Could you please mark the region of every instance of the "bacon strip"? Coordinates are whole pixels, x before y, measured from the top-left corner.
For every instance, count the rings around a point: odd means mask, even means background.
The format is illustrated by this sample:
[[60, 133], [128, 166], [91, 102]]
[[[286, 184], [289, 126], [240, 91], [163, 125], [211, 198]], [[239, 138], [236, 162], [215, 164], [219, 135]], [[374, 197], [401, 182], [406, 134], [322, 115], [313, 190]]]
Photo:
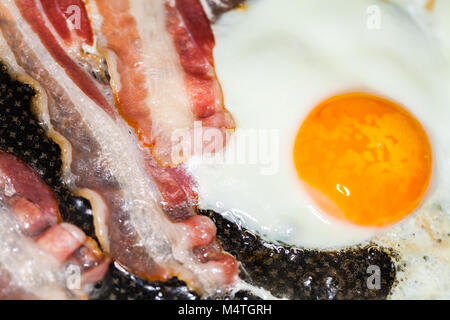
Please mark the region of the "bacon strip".
[[121, 113], [128, 123], [134, 128], [143, 144], [151, 147], [156, 160], [163, 166], [174, 166], [186, 159], [189, 155], [183, 155], [174, 159], [172, 152], [176, 144], [181, 143], [173, 135], [179, 129], [191, 130], [194, 126], [194, 121], [201, 121], [203, 126], [217, 128], [224, 131], [234, 128], [234, 121], [224, 107], [222, 93], [214, 71], [213, 55], [214, 39], [208, 20], [198, 0], [177, 0], [173, 1], [163, 0], [148, 1], [132, 0], [96, 0], [94, 11], [98, 12], [103, 19], [100, 27], [96, 31], [99, 37], [99, 45], [103, 50], [108, 59], [115, 91], [119, 100]]
[[[45, 8], [54, 26], [61, 27], [58, 17], [54, 12], [63, 7], [61, 2], [56, 7], [54, 1], [18, 0], [16, 4], [24, 18], [39, 36], [42, 42], [58, 64], [64, 67], [64, 70], [85, 94], [103, 108], [111, 115], [113, 115], [112, 97], [109, 98], [101, 92], [99, 86], [77, 63], [68, 53], [68, 48], [63, 47], [55, 36], [55, 30], [51, 29], [45, 15], [44, 11], [40, 9], [40, 4]], [[68, 30], [64, 29], [58, 29], [64, 37], [70, 37]], [[90, 27], [88, 31], [78, 32], [88, 38], [86, 42], [90, 41], [89, 37]], [[82, 27], [91, 26], [86, 22], [86, 16], [81, 15], [84, 17]], [[76, 1], [84, 10], [79, 11], [85, 13], [84, 5], [80, 1]], [[81, 50], [81, 43], [76, 43], [78, 50]]]
[[[113, 95], [104, 73], [100, 71], [104, 67], [102, 64], [103, 58], [97, 55], [84, 53], [83, 44], [89, 44], [93, 42], [92, 28], [87, 15], [87, 11], [82, 1], [78, 0], [20, 0], [16, 2], [23, 16], [37, 34], [54, 59], [61, 65], [72, 80], [83, 92], [106, 111], [112, 117], [119, 117], [115, 110]], [[185, 171], [179, 168], [176, 170], [161, 168], [151, 155], [146, 156], [149, 174], [153, 177], [159, 189], [166, 212], [175, 220], [181, 218], [187, 219], [195, 213], [189, 208], [197, 201], [197, 196], [194, 190], [195, 184], [187, 175]], [[80, 14], [79, 28], [69, 30], [68, 26], [67, 15], [71, 8], [75, 14]], [[66, 41], [59, 41], [58, 34]], [[79, 10], [72, 9], [78, 6]], [[89, 75], [93, 75], [94, 79]], [[101, 80], [99, 84], [97, 80]]]
[[[0, 236], [1, 240], [0, 245], [0, 298], [9, 299], [31, 298], [48, 299], [62, 299], [83, 298], [87, 296], [83, 288], [88, 291], [90, 285], [102, 279], [108, 268], [109, 260], [104, 257], [93, 240], [86, 237], [82, 231], [73, 225], [65, 223], [57, 223], [59, 216], [58, 208], [55, 196], [50, 189], [32, 169], [13, 155], [0, 151]], [[79, 287], [68, 287], [68, 275], [67, 271], [69, 266], [78, 270], [80, 275]], [[76, 253], [82, 250], [86, 251], [86, 258], [82, 265], [76, 259]]]
[[[65, 177], [69, 187], [90, 200], [93, 207], [97, 236], [103, 247], [112, 258], [134, 273], [151, 280], [165, 280], [176, 275], [194, 288], [207, 295], [226, 288], [237, 280], [237, 263], [230, 255], [223, 253], [215, 240], [215, 226], [208, 218], [195, 216], [191, 200], [195, 193], [189, 177], [181, 167], [163, 169], [152, 157], [150, 149], [144, 146], [127, 123], [114, 108], [107, 110], [94, 99], [67, 69], [66, 60], [60, 60], [48, 43], [54, 42], [55, 34], [41, 33], [23, 10], [24, 5], [30, 6], [31, 0], [9, 0], [0, 4], [0, 49], [3, 59], [16, 76], [22, 77], [39, 91], [38, 108], [49, 133], [62, 145], [66, 167]], [[133, 52], [135, 48], [135, 42], [128, 44], [127, 51]], [[103, 96], [109, 96], [108, 88], [101, 87]]]
[[75, 34], [83, 43], [93, 46], [93, 34], [86, 8], [81, 0], [40, 0], [41, 4], [46, 14], [54, 28], [57, 31], [61, 38], [70, 43], [75, 40], [74, 39]]

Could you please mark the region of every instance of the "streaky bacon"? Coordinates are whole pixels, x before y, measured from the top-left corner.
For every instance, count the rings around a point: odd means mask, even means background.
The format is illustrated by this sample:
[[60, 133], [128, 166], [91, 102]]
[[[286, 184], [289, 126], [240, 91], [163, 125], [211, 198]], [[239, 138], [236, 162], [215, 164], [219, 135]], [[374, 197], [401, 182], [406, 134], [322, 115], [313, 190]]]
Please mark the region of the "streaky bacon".
[[[81, 68], [75, 59], [69, 55], [67, 48], [55, 37], [56, 31], [49, 26], [46, 19], [45, 11], [50, 14], [54, 14], [55, 10], [62, 9], [59, 5], [54, 7], [54, 1], [38, 0], [18, 0], [16, 3], [21, 13], [26, 21], [39, 36], [42, 42], [58, 64], [64, 67], [64, 70], [83, 92], [111, 115], [114, 115], [112, 99], [105, 96], [98, 84], [83, 68]], [[51, 15], [51, 20], [56, 27], [61, 27], [60, 23], [53, 22], [61, 19], [58, 14], [55, 16]], [[60, 32], [66, 37], [70, 37], [71, 33], [66, 33], [70, 30], [62, 28]], [[77, 49], [81, 50], [81, 42], [76, 42]], [[83, 3], [79, 2], [80, 7], [84, 8], [81, 12], [86, 12]], [[84, 19], [84, 24], [80, 27], [85, 27], [89, 26]], [[40, 4], [41, 6], [47, 10], [40, 10]], [[83, 34], [88, 33], [88, 31], [80, 33]]]
[[94, 30], [99, 36], [99, 46], [103, 48], [110, 63], [111, 73], [120, 105], [121, 114], [136, 131], [143, 144], [152, 148], [154, 158], [163, 166], [174, 166], [186, 159], [190, 155], [184, 155], [175, 159], [172, 154], [174, 147], [179, 141], [174, 138], [174, 133], [179, 129], [191, 130], [194, 126], [194, 121], [201, 121], [204, 127], [214, 127], [224, 132], [234, 128], [234, 121], [224, 106], [222, 92], [214, 70], [213, 54], [214, 38], [207, 16], [198, 0], [158, 0], [154, 1], [124, 0], [111, 1], [105, 0], [95, 0], [96, 10], [103, 19], [99, 30]]
[[[92, 284], [102, 279], [106, 272], [110, 261], [101, 253], [95, 241], [85, 236], [83, 232], [75, 226], [67, 223], [58, 223], [59, 217], [58, 205], [55, 196], [51, 190], [33, 169], [13, 155], [0, 151], [0, 212], [1, 216], [0, 231], [0, 272], [2, 279], [0, 283], [0, 298], [7, 299], [35, 298], [40, 299], [62, 299], [85, 298]], [[69, 266], [78, 268], [81, 277], [79, 287], [67, 287], [69, 275], [66, 271]], [[84, 260], [79, 259], [80, 253]]]
[[[178, 53], [180, 62], [185, 72], [185, 81], [193, 112], [197, 120], [213, 117], [222, 121], [215, 124], [222, 128], [229, 128], [233, 126], [232, 120], [229, 114], [225, 111], [223, 101], [222, 93], [214, 71], [213, 50], [215, 43], [214, 37], [208, 20], [198, 0], [176, 0], [173, 6], [170, 1], [166, 2], [166, 8], [167, 12], [166, 21], [168, 32], [171, 34], [174, 45]], [[208, 124], [216, 121], [209, 120]]]
[[[93, 40], [92, 28], [88, 18], [86, 8], [81, 0], [24, 0], [16, 2], [25, 19], [39, 36], [44, 45], [54, 58], [83, 92], [98, 104], [112, 117], [118, 116], [114, 110], [113, 94], [109, 85], [101, 84], [89, 75], [99, 69], [98, 61], [94, 61], [98, 56], [90, 54], [89, 70], [80, 67], [86, 61], [85, 56], [79, 53], [83, 51], [82, 44], [92, 44]], [[196, 201], [195, 184], [185, 171], [181, 169], [163, 168], [156, 163], [151, 156], [147, 156], [149, 173], [154, 178], [163, 199], [164, 207], [169, 215], [177, 220], [181, 217], [187, 218], [193, 214], [192, 206]], [[68, 25], [75, 22], [67, 20], [74, 14], [79, 14], [79, 28], [70, 29]], [[79, 11], [74, 9], [72, 15], [68, 15], [72, 6], [79, 7]], [[58, 33], [66, 42], [58, 41]], [[46, 19], [50, 21], [54, 28], [50, 27]]]
[[[66, 168], [65, 177], [68, 185], [80, 195], [90, 200], [93, 208], [97, 236], [105, 250], [126, 269], [150, 280], [165, 280], [176, 275], [194, 288], [207, 295], [227, 288], [237, 280], [237, 263], [231, 256], [223, 252], [215, 240], [216, 228], [209, 218], [195, 215], [193, 205], [196, 200], [195, 183], [182, 166], [162, 167], [154, 157], [151, 150], [132, 133], [133, 129], [110, 102], [111, 88], [98, 82], [90, 71], [82, 65], [80, 55], [73, 55], [73, 48], [81, 44], [76, 41], [68, 46], [48, 20], [42, 3], [37, 0], [9, 0], [0, 4], [0, 48], [2, 58], [16, 76], [21, 75], [39, 92], [38, 109], [48, 131], [62, 147]], [[183, 102], [181, 109], [188, 117], [165, 108], [152, 109], [152, 118], [167, 114], [165, 120], [180, 121], [190, 126], [195, 118], [186, 93], [186, 76], [170, 34], [166, 32], [170, 51], [164, 51], [179, 63], [169, 65], [179, 86], [167, 86], [167, 91], [159, 92], [160, 98], [168, 96]], [[118, 69], [122, 68], [119, 83], [111, 56], [108, 65], [112, 75], [112, 87], [116, 89], [124, 84], [125, 78], [133, 82], [125, 83], [130, 97], [139, 101], [141, 92], [148, 80], [149, 74], [136, 71], [146, 67], [141, 64], [117, 65]], [[153, 56], [126, 32], [135, 20], [119, 15], [110, 23], [117, 24], [116, 29], [107, 31], [124, 41], [116, 49], [131, 56], [146, 52], [145, 57]], [[158, 1], [140, 2], [159, 5], [166, 17], [167, 9], [165, 3]], [[108, 104], [108, 108], [91, 92], [100, 92]], [[167, 66], [164, 59], [153, 61], [156, 68]], [[102, 20], [94, 7], [90, 12], [95, 15], [94, 20]], [[167, 29], [166, 20], [159, 21], [158, 28]], [[116, 0], [112, 6], [128, 3], [121, 0]], [[163, 83], [155, 82], [158, 87], [164, 88]], [[88, 81], [84, 76], [92, 76]]]
[[[64, 68], [67, 73], [80, 89], [113, 117], [117, 116], [114, 110], [113, 92], [110, 90], [110, 86], [100, 83], [91, 77], [89, 73], [98, 72], [99, 67], [98, 56], [92, 54], [88, 55], [89, 71], [79, 67], [86, 62], [86, 55], [81, 55], [83, 44], [91, 44], [93, 40], [92, 28], [88, 19], [86, 7], [81, 0], [24, 0], [16, 2], [24, 17], [38, 35], [55, 60]], [[193, 214], [192, 206], [196, 201], [195, 184], [185, 171], [179, 167], [175, 170], [163, 168], [150, 155], [147, 156], [149, 173], [154, 178], [163, 199], [164, 207], [169, 215], [177, 220], [181, 217], [187, 218]], [[79, 14], [79, 28], [71, 29], [67, 26], [75, 21], [67, 21], [74, 14]], [[46, 22], [46, 18], [50, 21], [54, 28], [50, 28]], [[70, 15], [73, 6], [80, 7]], [[58, 41], [58, 33], [66, 42]]]

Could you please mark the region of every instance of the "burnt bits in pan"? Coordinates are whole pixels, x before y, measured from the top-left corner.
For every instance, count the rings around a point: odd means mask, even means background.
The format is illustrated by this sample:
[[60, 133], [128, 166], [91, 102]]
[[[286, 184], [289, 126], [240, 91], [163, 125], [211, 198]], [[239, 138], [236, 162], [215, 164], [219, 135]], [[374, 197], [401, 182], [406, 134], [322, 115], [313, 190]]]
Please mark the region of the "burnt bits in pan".
[[246, 0], [206, 0], [206, 4], [207, 4], [210, 10], [212, 16], [210, 17], [213, 22], [217, 20], [221, 15], [242, 5], [245, 4]]
[[[260, 238], [230, 222], [216, 213], [206, 211], [202, 213], [211, 217], [216, 224], [218, 237], [224, 249], [234, 255], [242, 265], [241, 277], [253, 284], [265, 288], [275, 295], [295, 299], [384, 299], [389, 292], [394, 280], [395, 272], [389, 252], [380, 248], [375, 247], [335, 252], [319, 252], [279, 246], [265, 242]], [[88, 200], [72, 195], [61, 178], [61, 151], [58, 145], [49, 138], [30, 109], [32, 99], [36, 93], [32, 87], [12, 78], [4, 65], [0, 63], [0, 148], [23, 159], [36, 170], [57, 195], [63, 220], [79, 226], [90, 236], [94, 236], [91, 208]], [[189, 290], [184, 282], [174, 279], [164, 282], [148, 282], [126, 272], [112, 264], [108, 273], [102, 283], [98, 285], [91, 298], [98, 299], [180, 299], [191, 300], [200, 298], [197, 294]], [[366, 286], [368, 265], [380, 266], [381, 273], [381, 289], [372, 291]], [[216, 298], [255, 299], [258, 298], [247, 292], [238, 292], [234, 297], [218, 297]]]
[[142, 279], [132, 274], [128, 273], [115, 264], [111, 264], [109, 271], [104, 279], [103, 284], [96, 289], [92, 295], [92, 298], [102, 300], [187, 300], [196, 300], [200, 299], [199, 295], [189, 290], [185, 283], [175, 278], [170, 279], [166, 282], [158, 282], [160, 281], [150, 282]]
[[[331, 252], [301, 249], [269, 243], [247, 230], [239, 228], [237, 224], [233, 223], [212, 211], [203, 211], [202, 214], [209, 216], [216, 224], [218, 238], [225, 250], [235, 256], [242, 266], [240, 276], [248, 282], [259, 287], [263, 287], [277, 297], [281, 298], [314, 300], [323, 299], [385, 299], [389, 293], [395, 278], [395, 268], [393, 262], [393, 253], [389, 250], [374, 246]], [[379, 286], [373, 281], [371, 277], [377, 269], [373, 268], [379, 268], [380, 280]]]

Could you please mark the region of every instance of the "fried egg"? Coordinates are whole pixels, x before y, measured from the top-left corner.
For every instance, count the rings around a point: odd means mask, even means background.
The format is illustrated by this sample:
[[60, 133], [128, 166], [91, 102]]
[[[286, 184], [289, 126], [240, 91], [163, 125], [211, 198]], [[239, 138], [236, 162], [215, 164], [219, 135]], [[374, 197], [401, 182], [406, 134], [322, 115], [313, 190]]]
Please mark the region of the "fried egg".
[[400, 284], [392, 291], [392, 297], [450, 297], [450, 260], [449, 237], [450, 227], [450, 100], [450, 2], [443, 0], [434, 2], [407, 0], [382, 1], [350, 0], [256, 0], [250, 1], [247, 8], [226, 14], [215, 25], [216, 46], [215, 53], [216, 69], [224, 92], [225, 104], [234, 116], [238, 128], [230, 136], [224, 151], [211, 158], [198, 156], [189, 161], [188, 167], [198, 182], [200, 208], [213, 210], [270, 241], [312, 249], [338, 249], [370, 243], [391, 247], [399, 253], [398, 269]]

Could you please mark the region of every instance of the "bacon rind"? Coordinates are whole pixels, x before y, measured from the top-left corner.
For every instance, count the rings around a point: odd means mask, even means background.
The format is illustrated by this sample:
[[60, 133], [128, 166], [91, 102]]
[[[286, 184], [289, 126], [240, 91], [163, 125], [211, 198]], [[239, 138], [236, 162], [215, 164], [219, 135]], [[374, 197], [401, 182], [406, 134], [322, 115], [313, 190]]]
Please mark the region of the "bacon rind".
[[160, 194], [149, 174], [145, 150], [130, 131], [130, 127], [118, 116], [112, 116], [86, 95], [67, 74], [35, 32], [21, 17], [20, 12], [13, 1], [0, 4], [0, 28], [2, 32], [0, 47], [8, 46], [11, 50], [1, 48], [5, 58], [13, 72], [24, 73], [33, 79], [29, 81], [44, 98], [37, 100], [46, 104], [38, 107], [41, 112], [40, 116], [51, 135], [57, 132], [63, 145], [66, 167], [65, 177], [69, 187], [85, 195], [92, 203], [96, 224], [103, 232], [97, 235], [103, 247], [108, 249], [111, 256], [128, 270], [149, 279], [164, 280], [174, 276], [186, 281], [193, 288], [205, 294], [214, 294], [218, 289], [222, 290], [235, 281], [237, 277], [237, 264], [231, 256], [223, 253], [207, 261], [201, 261], [195, 254], [191, 242], [196, 236], [196, 228], [182, 222], [176, 224], [168, 218], [161, 206]]
[[182, 66], [185, 72], [185, 81], [192, 108], [196, 118], [200, 120], [215, 116], [224, 120], [224, 122], [215, 124], [220, 128], [232, 128], [234, 125], [231, 116], [225, 117], [221, 117], [214, 114], [219, 113], [225, 113], [222, 93], [215, 74], [213, 58], [214, 37], [208, 20], [198, 0], [176, 0], [173, 5], [166, 1], [167, 18], [166, 18], [168, 31], [171, 35]]

